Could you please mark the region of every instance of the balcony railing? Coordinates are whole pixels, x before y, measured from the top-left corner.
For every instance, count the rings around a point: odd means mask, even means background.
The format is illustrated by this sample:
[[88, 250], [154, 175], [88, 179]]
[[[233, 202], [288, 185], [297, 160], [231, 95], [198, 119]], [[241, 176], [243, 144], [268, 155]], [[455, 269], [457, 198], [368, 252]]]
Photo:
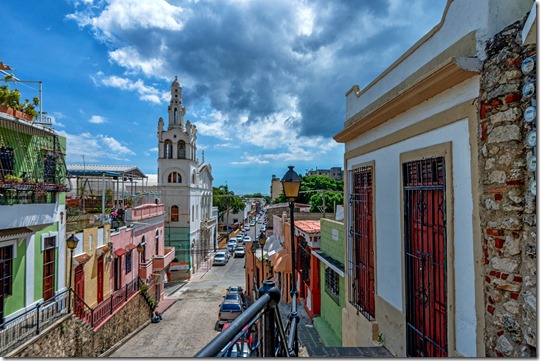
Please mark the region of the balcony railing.
[[54, 321], [60, 317], [67, 314], [68, 290], [65, 290], [47, 301], [38, 303], [37, 305], [14, 318], [0, 325], [0, 354], [3, 355], [8, 351], [21, 344], [25, 341], [38, 334], [47, 327]]
[[[274, 281], [265, 280], [259, 291], [259, 298], [238, 317], [224, 330], [193, 357], [230, 357], [236, 355], [245, 355], [251, 357], [298, 357], [298, 349], [297, 326], [299, 317], [296, 308], [297, 292], [292, 293], [292, 310], [289, 315], [286, 327], [284, 327], [278, 305], [281, 297], [281, 291], [275, 285]], [[246, 353], [245, 347], [249, 348]]]
[[103, 301], [94, 308], [88, 306], [82, 298], [73, 291], [74, 312], [77, 317], [93, 328], [95, 328], [102, 324], [106, 318], [112, 315], [126, 303], [129, 299], [132, 296], [139, 291], [140, 280], [138, 278], [126, 284], [122, 289], [116, 291], [107, 299]]
[[165, 255], [154, 255], [153, 258], [153, 270], [156, 271], [161, 271], [171, 263], [175, 256], [175, 248], [173, 247], [169, 247], [165, 246], [165, 252], [164, 250]]

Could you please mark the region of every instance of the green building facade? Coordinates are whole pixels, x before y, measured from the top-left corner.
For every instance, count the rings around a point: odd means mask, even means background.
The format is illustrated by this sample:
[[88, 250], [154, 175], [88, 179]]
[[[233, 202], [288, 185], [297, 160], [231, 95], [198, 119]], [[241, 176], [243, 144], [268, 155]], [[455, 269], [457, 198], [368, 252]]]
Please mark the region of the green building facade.
[[327, 219], [320, 219], [320, 250], [314, 251], [313, 252], [320, 262], [320, 277], [321, 301], [320, 316], [313, 319], [314, 326], [326, 346], [342, 346], [342, 306], [345, 301], [344, 262], [344, 248], [345, 236], [343, 223]]

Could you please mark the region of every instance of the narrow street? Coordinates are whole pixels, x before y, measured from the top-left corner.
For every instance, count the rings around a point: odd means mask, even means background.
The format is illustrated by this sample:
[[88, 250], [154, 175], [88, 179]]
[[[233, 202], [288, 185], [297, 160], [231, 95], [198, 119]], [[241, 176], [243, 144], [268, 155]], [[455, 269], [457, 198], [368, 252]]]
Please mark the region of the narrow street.
[[219, 306], [228, 286], [244, 286], [245, 282], [244, 263], [244, 258], [231, 258], [225, 266], [212, 266], [208, 262], [208, 267], [204, 266], [194, 275], [190, 281], [167, 297], [178, 299], [163, 314], [163, 319], [158, 323], [151, 323], [109, 355], [109, 357], [176, 357], [192, 357], [219, 333], [216, 329], [216, 324], [218, 317]]

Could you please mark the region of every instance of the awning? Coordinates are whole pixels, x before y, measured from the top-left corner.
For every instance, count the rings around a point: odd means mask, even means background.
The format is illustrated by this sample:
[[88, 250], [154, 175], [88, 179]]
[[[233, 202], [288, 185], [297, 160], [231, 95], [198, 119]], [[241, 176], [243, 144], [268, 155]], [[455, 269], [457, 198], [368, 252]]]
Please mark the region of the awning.
[[86, 253], [83, 253], [74, 257], [74, 266], [84, 265], [86, 263], [91, 259], [91, 256]]
[[119, 257], [123, 256], [126, 252], [126, 250], [124, 249], [118, 249], [114, 251], [114, 252], [117, 257]]
[[108, 252], [109, 252], [110, 248], [106, 245], [105, 245], [98, 247], [96, 250], [96, 254], [98, 257]]
[[287, 253], [286, 249], [282, 249], [280, 250], [272, 256], [271, 261], [271, 265], [274, 266], [277, 262], [283, 255], [287, 254]]
[[314, 250], [312, 254], [335, 272], [342, 277], [344, 277], [344, 265], [339, 261], [319, 250]]
[[285, 273], [291, 273], [292, 271], [292, 260], [291, 255], [287, 254], [286, 254], [279, 258], [274, 267], [274, 271], [276, 272]]
[[137, 248], [137, 246], [132, 244], [128, 244], [126, 247], [126, 251], [130, 251], [136, 248]]
[[22, 238], [35, 233], [34, 231], [29, 228], [25, 227], [20, 227], [16, 228], [4, 229], [0, 230], [0, 240], [10, 239], [17, 238]]

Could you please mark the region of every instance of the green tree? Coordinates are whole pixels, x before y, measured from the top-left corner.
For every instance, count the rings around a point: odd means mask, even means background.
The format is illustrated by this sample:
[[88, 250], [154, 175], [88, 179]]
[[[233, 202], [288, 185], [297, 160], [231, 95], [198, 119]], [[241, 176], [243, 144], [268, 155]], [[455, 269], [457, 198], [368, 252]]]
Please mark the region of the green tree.
[[[334, 204], [339, 205], [343, 205], [343, 196], [344, 182], [340, 180], [336, 180], [327, 176], [319, 175], [300, 176], [302, 180], [300, 188], [300, 193], [298, 197], [295, 201], [297, 203], [311, 204], [310, 212], [321, 212], [320, 207], [324, 206], [324, 212], [334, 212]], [[281, 203], [289, 201], [282, 194], [275, 199], [273, 203]]]
[[[34, 97], [31, 103], [29, 99], [27, 99], [23, 102], [21, 102], [21, 94], [18, 89], [10, 90], [9, 86], [8, 84], [0, 86], [0, 104], [13, 109], [21, 111], [29, 115], [34, 119], [37, 117], [37, 112], [35, 108], [39, 105], [39, 98]], [[14, 81], [14, 77], [12, 75], [4, 76], [4, 81]]]
[[218, 219], [222, 217], [227, 212], [233, 213], [237, 213], [245, 208], [245, 204], [241, 197], [235, 195], [233, 191], [229, 191], [228, 186], [224, 185], [226, 186], [213, 187], [213, 205], [218, 207]]

